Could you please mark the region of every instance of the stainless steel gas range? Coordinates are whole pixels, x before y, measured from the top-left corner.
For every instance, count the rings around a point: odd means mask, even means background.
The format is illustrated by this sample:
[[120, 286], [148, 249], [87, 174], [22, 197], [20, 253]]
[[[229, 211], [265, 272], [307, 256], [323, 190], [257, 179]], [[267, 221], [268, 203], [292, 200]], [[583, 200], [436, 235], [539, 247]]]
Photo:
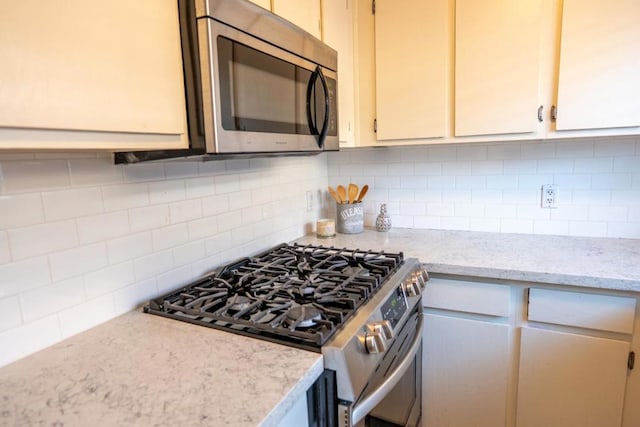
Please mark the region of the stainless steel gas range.
[[201, 325], [322, 353], [325, 373], [308, 392], [309, 426], [418, 426], [420, 422], [421, 387], [422, 311], [419, 297], [428, 279], [427, 273], [416, 258], [405, 259], [402, 253], [378, 252], [309, 245], [282, 244], [260, 254], [231, 263], [175, 291], [150, 301], [145, 308], [147, 312]]

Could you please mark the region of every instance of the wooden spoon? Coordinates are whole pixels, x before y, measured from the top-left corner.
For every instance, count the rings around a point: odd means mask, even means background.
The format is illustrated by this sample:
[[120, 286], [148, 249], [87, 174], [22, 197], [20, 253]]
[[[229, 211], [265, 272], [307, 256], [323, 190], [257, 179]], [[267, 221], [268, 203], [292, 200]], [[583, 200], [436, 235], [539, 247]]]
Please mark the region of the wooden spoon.
[[360, 203], [366, 194], [368, 190], [369, 186], [365, 184], [362, 188], [356, 200], [356, 203]]
[[339, 195], [336, 192], [331, 186], [328, 186], [328, 190], [330, 194], [338, 204], [341, 204], [342, 202]]
[[341, 201], [340, 203], [345, 203], [347, 200], [346, 190], [344, 186], [340, 185], [338, 185], [337, 188], [337, 192], [339, 197]]
[[349, 204], [353, 204], [355, 201], [357, 197], [358, 193], [358, 186], [352, 183], [351, 182], [348, 186], [348, 196]]

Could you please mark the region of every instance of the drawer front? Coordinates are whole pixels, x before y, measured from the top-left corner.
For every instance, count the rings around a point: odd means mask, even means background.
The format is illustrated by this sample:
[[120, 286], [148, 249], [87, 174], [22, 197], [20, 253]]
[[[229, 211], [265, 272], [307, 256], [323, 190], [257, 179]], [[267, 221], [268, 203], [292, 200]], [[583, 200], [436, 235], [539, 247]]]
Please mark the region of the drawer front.
[[529, 293], [528, 320], [562, 325], [629, 334], [633, 333], [633, 327], [636, 303], [635, 298], [602, 295], [596, 294], [551, 290], [535, 288], [530, 288]]
[[509, 316], [510, 290], [508, 286], [437, 278], [430, 278], [423, 292], [423, 307], [432, 308], [503, 317]]

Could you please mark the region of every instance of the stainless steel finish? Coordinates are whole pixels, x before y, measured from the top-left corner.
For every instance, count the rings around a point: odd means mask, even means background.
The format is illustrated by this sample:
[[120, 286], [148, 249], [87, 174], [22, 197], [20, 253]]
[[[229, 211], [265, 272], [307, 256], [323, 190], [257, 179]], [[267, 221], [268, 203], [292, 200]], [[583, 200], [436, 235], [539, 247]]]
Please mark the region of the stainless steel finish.
[[[214, 40], [220, 35], [227, 37], [312, 71], [316, 68], [315, 64], [290, 53], [282, 51], [271, 45], [214, 20], [206, 19], [198, 22], [201, 57], [201, 73], [203, 85], [203, 103], [205, 123], [205, 137], [207, 152], [212, 153], [268, 152], [283, 151], [320, 151], [314, 138], [308, 135], [294, 135], [272, 134], [260, 132], [234, 131], [227, 131], [222, 126], [220, 98], [215, 95], [216, 88], [220, 87], [219, 76], [217, 72], [218, 64], [216, 46], [206, 40]], [[330, 70], [322, 71], [330, 78], [337, 78], [336, 73]], [[328, 136], [325, 144], [332, 145], [332, 139], [337, 141], [337, 137]]]
[[367, 333], [365, 337], [365, 345], [368, 352], [372, 354], [381, 353], [385, 352], [387, 349], [387, 340], [383, 334], [381, 330], [375, 330]]
[[543, 121], [543, 107], [544, 106], [540, 105], [537, 112], [538, 121], [541, 122]]
[[414, 337], [410, 348], [407, 354], [388, 377], [375, 391], [361, 399], [358, 404], [353, 407], [350, 414], [351, 418], [351, 425], [354, 425], [361, 421], [367, 414], [373, 410], [396, 385], [407, 371], [413, 362], [416, 355], [422, 344], [421, 340], [422, 336], [423, 319], [421, 317], [416, 328], [417, 332]]
[[389, 320], [383, 320], [381, 321], [375, 322], [371, 324], [367, 325], [371, 332], [377, 332], [381, 333], [385, 340], [391, 340], [394, 336], [393, 332], [393, 328]]
[[[371, 353], [367, 352], [366, 336], [370, 329], [366, 326], [384, 320], [381, 311], [381, 307], [387, 299], [401, 284], [405, 280], [422, 268], [418, 261], [410, 258], [392, 275], [378, 292], [369, 300], [331, 341], [323, 346], [322, 351], [325, 368], [334, 370], [339, 374], [337, 380], [337, 392], [340, 399], [352, 402], [356, 402], [384, 356], [384, 352], [380, 353]], [[398, 323], [398, 327], [404, 324], [409, 317], [412, 308], [421, 303], [420, 296], [407, 297], [406, 302], [408, 308]], [[394, 336], [398, 330], [393, 330]]]
[[279, 47], [337, 72], [337, 52], [313, 36], [282, 18], [267, 11], [249, 1], [229, 0], [196, 0], [196, 14], [197, 18], [209, 17]]
[[407, 296], [411, 296], [411, 297], [420, 295], [421, 293], [421, 288], [417, 282], [418, 281], [412, 280], [414, 279], [410, 279], [406, 281], [405, 281], [402, 286]]

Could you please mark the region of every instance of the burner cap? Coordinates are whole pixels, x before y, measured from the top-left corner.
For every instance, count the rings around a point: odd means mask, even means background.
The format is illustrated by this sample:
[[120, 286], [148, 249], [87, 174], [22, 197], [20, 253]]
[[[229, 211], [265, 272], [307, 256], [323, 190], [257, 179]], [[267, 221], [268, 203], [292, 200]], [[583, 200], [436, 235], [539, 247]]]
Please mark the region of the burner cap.
[[321, 319], [322, 311], [313, 306], [308, 304], [303, 305], [297, 305], [288, 310], [287, 317], [288, 322], [292, 328], [306, 328], [314, 326], [317, 320]]
[[240, 295], [235, 295], [229, 302], [227, 305], [229, 310], [240, 311], [245, 309], [250, 305], [251, 301], [248, 297]]

